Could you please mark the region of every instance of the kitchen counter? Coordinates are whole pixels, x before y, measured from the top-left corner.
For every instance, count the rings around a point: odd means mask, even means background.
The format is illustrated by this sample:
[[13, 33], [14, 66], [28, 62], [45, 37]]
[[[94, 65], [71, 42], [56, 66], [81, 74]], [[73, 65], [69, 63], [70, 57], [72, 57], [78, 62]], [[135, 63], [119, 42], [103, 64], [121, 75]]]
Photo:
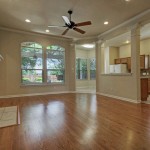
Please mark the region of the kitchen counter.
[[131, 76], [133, 74], [131, 73], [101, 73], [102, 76]]
[[144, 78], [142, 79], [146, 78], [150, 78], [150, 75], [145, 75], [144, 77], [144, 75], [139, 78]]

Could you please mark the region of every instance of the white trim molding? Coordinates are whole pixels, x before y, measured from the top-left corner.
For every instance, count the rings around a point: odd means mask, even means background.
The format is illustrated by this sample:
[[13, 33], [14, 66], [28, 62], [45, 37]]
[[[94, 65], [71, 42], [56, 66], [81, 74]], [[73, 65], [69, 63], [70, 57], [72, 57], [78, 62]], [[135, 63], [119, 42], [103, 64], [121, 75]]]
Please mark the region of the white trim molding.
[[134, 103], [141, 103], [141, 100], [139, 100], [139, 101], [127, 98], [117, 96], [103, 93], [96, 93], [96, 94], [108, 97], [113, 98], [124, 101]]
[[52, 92], [38, 93], [26, 94], [12, 95], [0, 96], [0, 100], [3, 99], [19, 97], [35, 96], [42, 95], [40, 96], [44, 95], [57, 94], [65, 94], [74, 93], [78, 94], [76, 93], [91, 94], [96, 94], [108, 97], [113, 98], [124, 101], [129, 102], [136, 103], [138, 103], [136, 104], [141, 103], [141, 99], [140, 101], [135, 100], [122, 97], [120, 97], [112, 95], [102, 93], [94, 92], [88, 92], [84, 91], [86, 92], [82, 91], [84, 92], [76, 91], [64, 91], [60, 92]]
[[61, 94], [70, 93], [70, 91], [63, 91], [59, 92], [51, 92], [39, 93], [25, 94], [11, 95], [0, 96], [0, 100], [2, 98], [11, 98], [20, 97], [33, 96], [43, 95], [56, 94]]

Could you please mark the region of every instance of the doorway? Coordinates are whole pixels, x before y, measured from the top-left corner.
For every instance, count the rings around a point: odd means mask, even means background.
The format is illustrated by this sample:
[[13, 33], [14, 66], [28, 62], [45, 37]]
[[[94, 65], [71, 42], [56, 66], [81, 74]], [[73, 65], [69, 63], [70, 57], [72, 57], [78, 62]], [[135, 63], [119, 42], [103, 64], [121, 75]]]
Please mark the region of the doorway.
[[96, 91], [96, 66], [95, 49], [95, 44], [91, 43], [93, 44], [90, 44], [76, 45], [75, 49], [76, 51], [76, 91], [80, 92], [91, 93], [95, 93]]

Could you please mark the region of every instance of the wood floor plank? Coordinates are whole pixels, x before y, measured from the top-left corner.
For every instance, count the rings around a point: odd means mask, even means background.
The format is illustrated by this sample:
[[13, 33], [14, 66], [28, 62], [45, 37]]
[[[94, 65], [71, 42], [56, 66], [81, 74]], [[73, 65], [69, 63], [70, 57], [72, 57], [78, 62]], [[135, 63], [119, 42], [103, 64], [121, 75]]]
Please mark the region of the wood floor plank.
[[150, 146], [150, 105], [142, 104], [134, 104], [113, 99], [93, 94], [57, 94], [53, 95], [34, 96], [26, 97], [20, 97], [16, 98], [0, 99], [0, 107], [19, 106], [20, 116], [20, 125], [3, 128], [0, 128], [0, 150], [149, 150]]

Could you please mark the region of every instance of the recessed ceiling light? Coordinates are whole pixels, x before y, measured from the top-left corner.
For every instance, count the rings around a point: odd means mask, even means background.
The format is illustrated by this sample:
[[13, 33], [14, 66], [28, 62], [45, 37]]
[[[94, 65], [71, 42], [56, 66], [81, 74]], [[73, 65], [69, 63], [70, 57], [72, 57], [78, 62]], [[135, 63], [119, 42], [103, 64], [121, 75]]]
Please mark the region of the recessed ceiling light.
[[106, 21], [104, 23], [105, 25], [109, 25], [107, 24], [110, 22]]
[[131, 0], [126, 0], [124, 1], [129, 2]]
[[128, 43], [127, 44], [131, 41], [128, 40], [124, 43]]
[[28, 19], [24, 20], [29, 23], [32, 22]]
[[83, 47], [88, 48], [94, 48], [94, 44], [86, 44], [82, 45]]
[[49, 30], [48, 29], [44, 31], [46, 31], [48, 34]]

